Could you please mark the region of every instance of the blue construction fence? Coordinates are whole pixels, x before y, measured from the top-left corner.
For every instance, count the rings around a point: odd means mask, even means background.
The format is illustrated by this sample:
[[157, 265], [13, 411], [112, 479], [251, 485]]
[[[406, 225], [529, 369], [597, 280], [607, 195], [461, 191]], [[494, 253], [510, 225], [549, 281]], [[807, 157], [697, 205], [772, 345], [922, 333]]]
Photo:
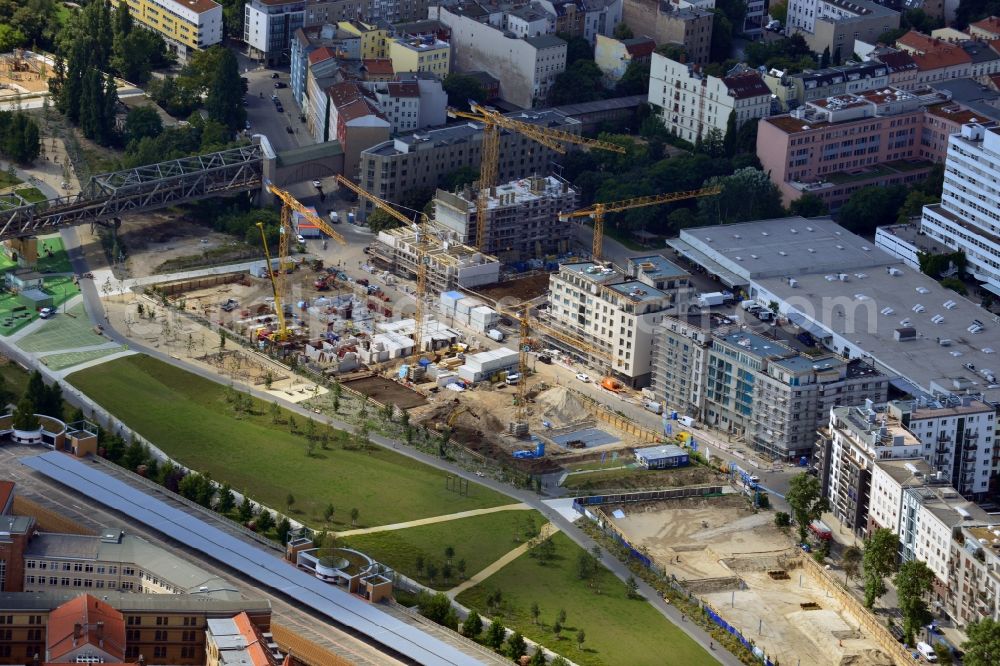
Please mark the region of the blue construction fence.
[[748, 649], [753, 655], [762, 661], [765, 666], [774, 666], [770, 659], [768, 659], [761, 649], [755, 645], [748, 639], [737, 629], [731, 625], [723, 618], [707, 605], [703, 605], [702, 608], [704, 614], [711, 620], [721, 628], [738, 639], [742, 645]]

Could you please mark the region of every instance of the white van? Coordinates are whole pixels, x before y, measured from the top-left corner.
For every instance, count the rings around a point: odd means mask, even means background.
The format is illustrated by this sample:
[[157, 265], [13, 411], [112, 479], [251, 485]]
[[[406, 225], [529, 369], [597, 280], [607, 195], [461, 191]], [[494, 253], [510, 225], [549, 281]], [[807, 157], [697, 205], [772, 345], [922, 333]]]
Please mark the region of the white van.
[[920, 655], [930, 663], [936, 663], [938, 660], [935, 650], [932, 646], [924, 642], [917, 642], [916, 648]]
[[506, 384], [511, 386], [516, 385], [520, 382], [520, 373], [511, 373], [506, 376], [505, 380]]

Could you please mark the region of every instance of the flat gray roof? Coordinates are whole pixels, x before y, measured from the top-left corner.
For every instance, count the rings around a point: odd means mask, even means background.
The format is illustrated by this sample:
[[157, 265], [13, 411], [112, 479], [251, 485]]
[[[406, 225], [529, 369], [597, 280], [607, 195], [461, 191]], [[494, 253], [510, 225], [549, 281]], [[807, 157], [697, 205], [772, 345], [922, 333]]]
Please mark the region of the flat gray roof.
[[746, 280], [776, 276], [796, 276], [807, 273], [839, 273], [859, 268], [869, 268], [900, 263], [897, 259], [875, 248], [875, 244], [855, 235], [836, 224], [829, 218], [805, 218], [797, 216], [737, 224], [703, 227], [681, 230], [680, 239], [722, 267]]
[[658, 446], [635, 449], [635, 455], [647, 459], [656, 459], [669, 458], [687, 455], [686, 451], [677, 445], [670, 444]]
[[731, 345], [739, 347], [749, 354], [764, 357], [784, 356], [796, 353], [792, 349], [775, 340], [769, 339], [747, 330], [716, 337], [716, 339], [727, 342]]
[[339, 624], [350, 628], [397, 653], [422, 664], [439, 665], [479, 664], [480, 660], [396, 619], [378, 608], [287, 563], [271, 554], [134, 488], [94, 467], [60, 452], [53, 452], [21, 459], [22, 464], [112, 509], [120, 512], [210, 557], [267, 587], [293, 598], [297, 602]]
[[629, 264], [634, 266], [637, 272], [636, 278], [639, 273], [655, 277], [688, 276], [689, 272], [659, 254], [629, 257]]
[[525, 41], [538, 49], [552, 48], [560, 46], [566, 46], [566, 42], [560, 38], [553, 35], [541, 35], [539, 36], [526, 38]]
[[730, 288], [734, 288], [747, 285], [749, 280], [725, 267], [681, 238], [668, 239], [667, 244], [681, 256], [702, 267], [711, 274], [717, 276], [722, 283]]

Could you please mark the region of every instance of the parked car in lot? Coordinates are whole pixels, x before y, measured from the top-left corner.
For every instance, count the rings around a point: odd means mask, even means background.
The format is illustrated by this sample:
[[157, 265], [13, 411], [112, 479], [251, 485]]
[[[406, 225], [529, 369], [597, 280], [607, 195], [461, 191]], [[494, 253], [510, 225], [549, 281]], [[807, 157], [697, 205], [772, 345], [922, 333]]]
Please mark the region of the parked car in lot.
[[292, 134], [293, 132], [293, 128], [290, 126], [286, 126], [286, 133]]
[[45, 319], [52, 317], [56, 312], [54, 308], [48, 307], [43, 307], [39, 312], [40, 318]]
[[276, 106], [276, 110], [279, 114], [282, 113], [283, 113], [283, 106], [279, 104], [279, 105]]
[[582, 382], [586, 383], [590, 383], [592, 380], [589, 376], [583, 373], [577, 373], [575, 376], [576, 379]]
[[274, 83], [274, 88], [276, 89], [280, 89], [288, 87], [286, 86], [288, 85], [283, 82], [278, 81]]

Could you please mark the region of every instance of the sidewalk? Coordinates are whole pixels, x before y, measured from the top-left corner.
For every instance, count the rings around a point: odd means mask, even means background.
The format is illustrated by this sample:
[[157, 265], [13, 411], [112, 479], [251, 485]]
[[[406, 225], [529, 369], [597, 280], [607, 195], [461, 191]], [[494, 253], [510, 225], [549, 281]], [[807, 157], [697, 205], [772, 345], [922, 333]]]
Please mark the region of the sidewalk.
[[505, 511], [522, 510], [531, 510], [531, 507], [523, 503], [515, 503], [506, 505], [466, 511], [430, 517], [399, 523], [382, 525], [366, 528], [347, 530], [335, 533], [337, 538], [397, 530], [413, 527], [451, 521], [469, 517]]

